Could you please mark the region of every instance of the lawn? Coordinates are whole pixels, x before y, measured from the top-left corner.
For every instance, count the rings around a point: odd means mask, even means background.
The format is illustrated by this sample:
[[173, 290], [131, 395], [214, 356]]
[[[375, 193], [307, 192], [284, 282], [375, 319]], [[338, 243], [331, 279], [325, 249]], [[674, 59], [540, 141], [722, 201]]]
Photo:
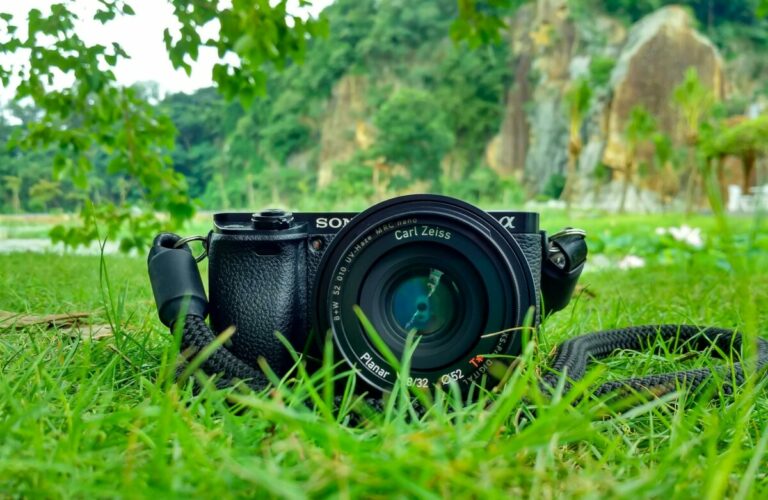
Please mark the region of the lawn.
[[[438, 395], [436, 405], [424, 416], [413, 416], [403, 398], [395, 398], [383, 413], [368, 414], [351, 426], [347, 410], [336, 414], [325, 405], [327, 374], [301, 376], [263, 394], [206, 388], [198, 395], [172, 382], [176, 355], [173, 339], [156, 318], [143, 257], [9, 254], [0, 257], [0, 310], [33, 313], [92, 311], [96, 323], [110, 323], [114, 336], [94, 341], [64, 330], [33, 327], [0, 330], [0, 496], [55, 497], [357, 497], [562, 497], [765, 497], [768, 492], [768, 402], [762, 382], [737, 391], [733, 397], [693, 399], [682, 393], [625, 410], [584, 397], [586, 386], [547, 402], [536, 399], [536, 366], [546, 362], [555, 344], [569, 337], [596, 330], [644, 323], [688, 323], [739, 328], [743, 334], [768, 336], [768, 239], [765, 222], [749, 218], [731, 219], [725, 228], [713, 218], [672, 216], [576, 217], [575, 223], [589, 229], [595, 267], [584, 275], [578, 296], [566, 310], [548, 319], [540, 329], [538, 350], [531, 345], [510, 382], [500, 392], [463, 407], [450, 395]], [[590, 380], [707, 366], [708, 359], [669, 352], [627, 355], [596, 366]], [[702, 246], [657, 233], [656, 228], [685, 224], [702, 229]], [[563, 214], [551, 214], [543, 223], [552, 230], [567, 221]], [[637, 268], [627, 269], [627, 255], [635, 255]], [[305, 403], [316, 396], [315, 410]]]

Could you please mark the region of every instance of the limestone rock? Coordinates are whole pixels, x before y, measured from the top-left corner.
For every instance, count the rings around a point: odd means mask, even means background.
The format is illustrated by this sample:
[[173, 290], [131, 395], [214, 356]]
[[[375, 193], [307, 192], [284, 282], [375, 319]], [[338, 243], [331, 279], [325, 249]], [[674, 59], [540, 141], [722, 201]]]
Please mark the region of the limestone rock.
[[625, 152], [623, 134], [632, 109], [639, 105], [644, 106], [656, 118], [659, 128], [665, 132], [678, 144], [683, 142], [683, 129], [673, 101], [674, 89], [681, 83], [688, 68], [695, 67], [702, 83], [712, 89], [717, 98], [722, 98], [725, 90], [723, 64], [717, 49], [711, 41], [695, 30], [693, 20], [686, 10], [678, 6], [669, 6], [658, 10], [642, 19], [632, 27], [611, 78], [612, 98], [607, 113], [608, 126], [606, 146], [603, 161], [608, 165], [619, 168], [624, 164]]
[[534, 4], [528, 4], [518, 10], [510, 25], [512, 51], [514, 55], [513, 66], [514, 81], [506, 96], [506, 108], [500, 132], [487, 146], [485, 158], [489, 166], [501, 174], [524, 178], [534, 193], [542, 188], [552, 174], [561, 172], [566, 162], [567, 122], [562, 110], [562, 95], [569, 78], [570, 64], [578, 38], [576, 27], [569, 17], [567, 0], [539, 0]]
[[[532, 192], [541, 192], [554, 174], [564, 174], [567, 163], [568, 137], [568, 119], [566, 115], [563, 98], [570, 81], [571, 64], [579, 46], [580, 33], [568, 9], [568, 2], [564, 0], [538, 0], [537, 5], [536, 17], [530, 34], [532, 54], [531, 73], [536, 79], [531, 101], [526, 108], [528, 123], [530, 127], [528, 151], [525, 160], [525, 172], [524, 179]], [[541, 34], [549, 33], [546, 37]]]
[[505, 97], [506, 104], [504, 116], [500, 131], [488, 145], [485, 156], [486, 161], [491, 168], [503, 175], [517, 174], [521, 176], [527, 155], [530, 138], [530, 127], [527, 116], [526, 107], [533, 97], [534, 86], [531, 76], [532, 65], [534, 56], [531, 28], [536, 13], [530, 4], [519, 9], [510, 26], [512, 51], [516, 56], [512, 64], [514, 80]]

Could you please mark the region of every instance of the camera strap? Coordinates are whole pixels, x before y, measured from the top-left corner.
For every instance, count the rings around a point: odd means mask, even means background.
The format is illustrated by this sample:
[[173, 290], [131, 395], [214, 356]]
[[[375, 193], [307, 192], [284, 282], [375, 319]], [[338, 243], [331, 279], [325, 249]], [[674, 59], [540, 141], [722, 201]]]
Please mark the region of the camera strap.
[[[735, 331], [722, 328], [667, 324], [626, 327], [586, 334], [566, 340], [558, 346], [552, 363], [541, 371], [540, 387], [544, 393], [552, 393], [564, 377], [566, 391], [584, 376], [590, 362], [629, 351], [646, 352], [653, 349], [680, 350], [688, 352], [711, 353], [729, 362], [709, 367], [604, 382], [589, 392], [597, 397], [615, 393], [635, 394], [639, 393], [658, 397], [679, 390], [693, 391], [714, 379], [721, 381], [722, 392], [727, 395], [732, 394], [734, 387], [744, 384], [751, 374], [762, 377], [768, 366], [768, 341], [760, 337], [747, 339]], [[185, 240], [176, 235], [165, 233], [155, 238], [149, 257], [149, 273], [161, 320], [174, 332], [177, 326], [181, 328], [181, 351], [189, 361], [198, 354], [204, 357], [199, 365], [203, 372], [214, 377], [216, 386], [222, 388], [241, 382], [256, 391], [261, 391], [268, 387], [269, 381], [262, 371], [239, 357], [223, 344], [211, 350], [211, 345], [216, 345], [217, 337], [206, 322], [208, 304], [195, 258]], [[177, 325], [180, 317], [184, 324]], [[752, 354], [744, 358], [746, 351]]]

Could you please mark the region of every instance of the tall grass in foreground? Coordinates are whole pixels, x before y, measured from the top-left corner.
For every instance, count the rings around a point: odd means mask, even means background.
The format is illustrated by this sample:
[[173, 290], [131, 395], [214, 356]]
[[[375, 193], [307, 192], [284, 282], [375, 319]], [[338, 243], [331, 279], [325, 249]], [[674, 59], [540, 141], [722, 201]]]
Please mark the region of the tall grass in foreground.
[[765, 335], [768, 322], [768, 257], [736, 245], [730, 269], [694, 259], [677, 266], [655, 265], [626, 272], [610, 270], [585, 275], [585, 289], [567, 310], [547, 320], [509, 374], [509, 381], [497, 391], [478, 391], [476, 402], [465, 404], [452, 387], [437, 392], [424, 415], [413, 408], [407, 389], [400, 384], [380, 410], [369, 409], [355, 391], [356, 379], [328, 356], [321, 370], [309, 374], [301, 366], [258, 395], [237, 387], [218, 391], [207, 378], [193, 375], [203, 387], [195, 394], [192, 380], [182, 386], [173, 382], [178, 345], [156, 320], [142, 260], [114, 257], [101, 263], [95, 258], [15, 255], [0, 258], [0, 309], [51, 312], [102, 307], [98, 317], [112, 323], [117, 332], [113, 340], [95, 342], [33, 327], [0, 332], [0, 494], [40, 497], [255, 496], [298, 498], [309, 496], [499, 497], [506, 496], [717, 497], [761, 498], [768, 492], [768, 404], [764, 382], [747, 385], [730, 397], [718, 398], [719, 383], [700, 395], [675, 394], [630, 408], [589, 398], [588, 387], [599, 380], [706, 366], [716, 362], [705, 356], [692, 358], [659, 346], [654, 352], [616, 357], [599, 364], [574, 390], [547, 400], [538, 394], [537, 375], [557, 342], [584, 332], [634, 324], [670, 322], [737, 326], [744, 335]]

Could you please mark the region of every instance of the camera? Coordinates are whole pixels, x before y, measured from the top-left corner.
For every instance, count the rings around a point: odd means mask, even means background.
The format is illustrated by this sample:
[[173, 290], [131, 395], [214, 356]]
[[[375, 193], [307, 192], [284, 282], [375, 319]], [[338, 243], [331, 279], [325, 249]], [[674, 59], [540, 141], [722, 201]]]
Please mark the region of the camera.
[[387, 359], [389, 353], [400, 359], [412, 339], [408, 385], [423, 387], [456, 382], [463, 391], [487, 378], [499, 358], [520, 354], [525, 327], [536, 327], [543, 315], [564, 308], [569, 301], [586, 260], [587, 250], [583, 230], [568, 229], [549, 237], [539, 229], [539, 214], [530, 212], [487, 212], [458, 199], [435, 195], [406, 195], [382, 202], [360, 213], [294, 213], [273, 209], [255, 213], [215, 213], [212, 230], [203, 240], [207, 251], [210, 300], [206, 299], [187, 241], [169, 233], [157, 237], [149, 256], [150, 275], [162, 322], [170, 326], [183, 314], [209, 315], [214, 333], [233, 326], [237, 329], [223, 348], [254, 368], [262, 357], [279, 376], [286, 373], [295, 362], [275, 332], [279, 332], [308, 359], [318, 359], [327, 334], [331, 332], [337, 356], [355, 369], [370, 390], [390, 391], [399, 374]]

